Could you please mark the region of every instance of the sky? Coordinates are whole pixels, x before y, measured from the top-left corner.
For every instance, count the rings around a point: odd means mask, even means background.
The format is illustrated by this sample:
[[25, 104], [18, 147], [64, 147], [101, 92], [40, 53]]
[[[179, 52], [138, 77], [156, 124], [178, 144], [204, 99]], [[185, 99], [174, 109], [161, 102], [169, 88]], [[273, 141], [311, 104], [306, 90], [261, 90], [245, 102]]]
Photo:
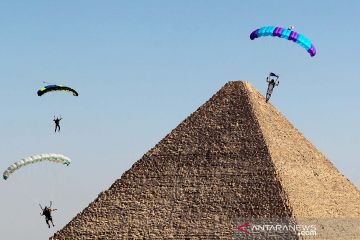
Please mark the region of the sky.
[[[360, 118], [359, 39], [360, 5], [359, 1], [311, 1], [180, 0], [176, 1], [142, 0], [94, 1], [90, 0], [36, 1], [1, 0], [0, 5], [0, 170], [25, 157], [40, 153], [61, 153], [72, 158], [70, 167], [46, 163], [20, 170], [7, 180], [0, 182], [0, 225], [1, 239], [46, 239], [66, 224], [107, 188], [168, 133], [219, 90], [227, 81], [246, 80], [264, 94], [266, 87], [265, 77], [272, 71], [280, 75], [280, 86], [274, 90], [271, 102], [280, 111], [333, 163], [340, 172], [359, 188], [360, 148]], [[317, 55], [313, 58], [301, 47], [291, 42], [273, 38], [263, 38], [251, 41], [248, 36], [254, 29], [269, 25], [288, 27], [294, 25], [296, 30], [311, 39], [317, 49]], [[44, 82], [68, 85], [79, 91], [79, 98], [68, 94], [53, 94], [39, 97], [35, 94]], [[53, 214], [56, 227], [48, 229], [37, 204], [48, 205], [50, 200], [58, 211]], [[52, 120], [54, 115], [63, 117], [60, 134], [55, 134]]]

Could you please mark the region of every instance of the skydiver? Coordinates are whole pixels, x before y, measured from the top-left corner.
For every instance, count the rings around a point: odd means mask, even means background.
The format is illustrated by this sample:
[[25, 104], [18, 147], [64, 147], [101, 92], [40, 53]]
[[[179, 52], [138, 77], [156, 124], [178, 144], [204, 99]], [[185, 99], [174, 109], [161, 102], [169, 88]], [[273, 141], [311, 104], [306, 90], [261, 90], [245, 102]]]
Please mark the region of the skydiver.
[[272, 92], [274, 88], [274, 87], [279, 85], [279, 79], [278, 81], [279, 76], [274, 73], [271, 72], [267, 78], [266, 79], [267, 83], [268, 81], [268, 85], [266, 97], [266, 101], [267, 103], [270, 98], [272, 93]]
[[51, 212], [58, 210], [56, 209], [51, 209], [52, 202], [50, 202], [50, 207], [45, 206], [44, 209], [42, 208], [40, 204], [39, 205], [42, 210], [42, 213], [40, 213], [41, 216], [45, 216], [45, 220], [48, 226], [48, 228], [50, 228], [50, 224], [49, 223], [50, 221], [53, 227], [55, 226], [53, 222], [52, 215], [51, 217]]
[[56, 119], [54, 115], [54, 119], [53, 120], [55, 124], [55, 133], [57, 130], [57, 128], [60, 133], [60, 125], [59, 124], [62, 119], [60, 115], [60, 118], [57, 117]]

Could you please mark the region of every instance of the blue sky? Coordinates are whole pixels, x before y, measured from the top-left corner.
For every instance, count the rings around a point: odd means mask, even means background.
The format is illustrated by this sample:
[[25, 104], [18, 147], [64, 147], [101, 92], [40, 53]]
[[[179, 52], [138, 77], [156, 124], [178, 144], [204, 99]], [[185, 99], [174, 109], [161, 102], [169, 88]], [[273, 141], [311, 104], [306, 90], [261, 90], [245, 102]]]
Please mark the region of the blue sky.
[[[360, 3], [356, 1], [327, 1], [325, 5], [322, 1], [213, 1], [209, 0], [155, 1], [0, 1], [0, 104], [1, 108], [0, 169], [4, 169], [13, 162], [33, 154], [49, 152], [63, 153], [74, 160], [69, 168], [47, 164], [22, 170], [5, 182], [0, 182], [1, 212], [0, 229], [2, 239], [45, 239], [63, 226], [93, 200], [147, 151], [230, 80], [247, 80], [263, 93], [266, 89], [265, 77], [272, 70], [280, 75], [280, 86], [275, 90], [271, 101], [314, 145], [327, 156], [338, 169], [356, 185], [360, 186], [359, 164], [360, 123], [359, 66], [358, 56], [360, 52], [358, 30]], [[250, 40], [249, 35], [252, 30], [265, 25], [291, 26], [310, 38], [317, 47], [317, 55], [311, 59], [305, 50], [293, 43], [273, 38]], [[68, 85], [78, 89], [80, 96], [76, 98], [66, 94], [54, 94], [38, 98], [35, 93], [44, 81]], [[39, 213], [38, 201], [45, 205], [50, 198], [59, 210], [54, 215], [56, 227], [49, 230]], [[54, 115], [63, 115], [62, 134], [53, 134], [52, 119]]]

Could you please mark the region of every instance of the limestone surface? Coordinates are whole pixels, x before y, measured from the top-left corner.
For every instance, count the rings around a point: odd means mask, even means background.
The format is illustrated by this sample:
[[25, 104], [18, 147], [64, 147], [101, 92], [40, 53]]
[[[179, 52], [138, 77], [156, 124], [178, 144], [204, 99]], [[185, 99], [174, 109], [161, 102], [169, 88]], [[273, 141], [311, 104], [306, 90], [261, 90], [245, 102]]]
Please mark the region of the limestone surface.
[[[103, 192], [61, 230], [51, 237], [50, 240], [125, 239], [360, 239], [360, 191], [350, 182], [278, 111], [269, 103], [247, 82], [235, 81], [228, 83], [208, 101], [193, 113], [150, 150], [127, 171], [107, 190]], [[261, 232], [255, 233], [251, 227], [265, 219], [276, 219], [272, 222], [284, 225], [310, 225], [316, 227], [316, 235], [309, 236], [298, 231], [287, 231], [280, 233]], [[245, 228], [250, 234], [240, 230]]]

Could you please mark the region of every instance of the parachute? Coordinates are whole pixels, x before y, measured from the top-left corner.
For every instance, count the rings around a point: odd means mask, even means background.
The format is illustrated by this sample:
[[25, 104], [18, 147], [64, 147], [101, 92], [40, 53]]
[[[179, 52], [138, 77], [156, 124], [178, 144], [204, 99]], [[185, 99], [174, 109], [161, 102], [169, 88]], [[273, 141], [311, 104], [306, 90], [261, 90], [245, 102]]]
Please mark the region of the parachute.
[[71, 92], [74, 96], [78, 96], [78, 95], [77, 91], [69, 87], [61, 85], [48, 85], [41, 88], [37, 91], [37, 95], [40, 96], [41, 96], [46, 93], [53, 91], [64, 91]]
[[60, 154], [56, 154], [51, 153], [47, 154], [41, 154], [28, 157], [16, 162], [10, 166], [4, 171], [3, 176], [4, 180], [8, 180], [7, 179], [12, 173], [25, 166], [36, 163], [44, 161], [48, 161], [56, 163], [60, 163], [68, 166], [71, 162], [70, 158]]
[[270, 26], [266, 26], [268, 27], [264, 27], [254, 30], [250, 35], [250, 39], [253, 40], [259, 37], [267, 36], [271, 36], [288, 39], [298, 44], [307, 50], [311, 57], [314, 57], [316, 54], [316, 49], [315, 47], [310, 40], [303, 35], [291, 30], [292, 29], [285, 29], [280, 27]]

